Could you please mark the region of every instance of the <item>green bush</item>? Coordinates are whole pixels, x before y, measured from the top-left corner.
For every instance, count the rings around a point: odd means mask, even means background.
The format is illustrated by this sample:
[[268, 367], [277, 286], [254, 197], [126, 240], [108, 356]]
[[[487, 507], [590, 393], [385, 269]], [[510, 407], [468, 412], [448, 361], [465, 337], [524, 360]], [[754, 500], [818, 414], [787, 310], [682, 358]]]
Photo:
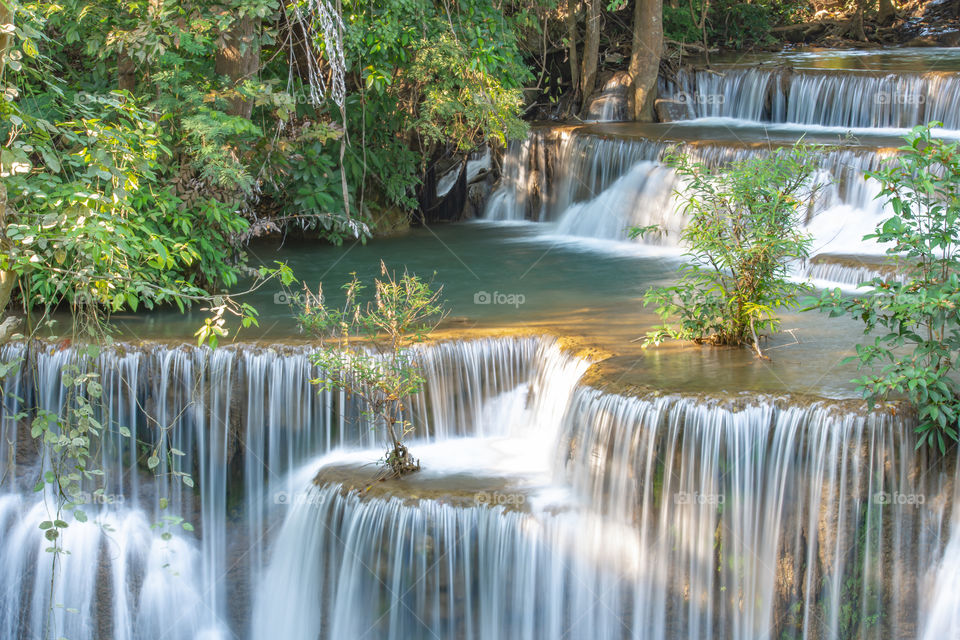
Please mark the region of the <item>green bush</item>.
[[[771, 28], [781, 24], [791, 24], [804, 18], [809, 11], [809, 4], [794, 0], [783, 2], [772, 0], [760, 0], [756, 2], [743, 2], [739, 0], [712, 0], [707, 12], [705, 28], [707, 40], [711, 46], [719, 46], [735, 49], [772, 43]], [[663, 19], [665, 38], [676, 41], [701, 43], [704, 38], [699, 24], [703, 8], [703, 0], [674, 7], [665, 4], [663, 8]]]
[[696, 21], [693, 17], [689, 8], [685, 6], [681, 7], [672, 7], [665, 4], [663, 7], [663, 16], [664, 34], [665, 38], [678, 42], [699, 42], [702, 37]]
[[[789, 279], [790, 263], [807, 258], [812, 238], [802, 230], [802, 221], [815, 196], [818, 187], [812, 180], [811, 149], [798, 145], [764, 156], [757, 156], [719, 168], [709, 168], [682, 155], [669, 158], [683, 182], [677, 194], [689, 219], [681, 237], [688, 262], [681, 269], [678, 285], [651, 288], [644, 297], [644, 305], [653, 305], [663, 321], [676, 320], [679, 324], [663, 324], [647, 335], [646, 344], [657, 344], [668, 338], [723, 345], [752, 345], [761, 356], [758, 342], [761, 331], [775, 332], [779, 328], [778, 309], [796, 307], [798, 294], [807, 286]], [[650, 229], [635, 229], [636, 234]]]
[[718, 43], [734, 49], [740, 49], [747, 45], [764, 44], [770, 41], [770, 31], [772, 27], [772, 17], [770, 9], [762, 3], [724, 2], [718, 2], [714, 9], [714, 30], [713, 40]]
[[957, 422], [960, 417], [960, 384], [955, 377], [960, 346], [960, 144], [932, 138], [931, 126], [943, 126], [938, 123], [913, 129], [893, 164], [867, 175], [881, 182], [881, 196], [894, 213], [877, 227], [876, 232], [864, 238], [888, 244], [887, 253], [899, 260], [898, 278], [878, 277], [862, 285], [864, 294], [845, 298], [839, 290], [825, 291], [811, 305], [834, 316], [847, 315], [864, 322], [864, 332], [873, 341], [857, 345], [855, 360], [861, 369], [880, 367], [879, 372], [855, 380], [872, 406], [893, 393], [904, 394], [919, 411], [918, 445], [931, 444], [944, 451], [948, 440], [957, 440]]

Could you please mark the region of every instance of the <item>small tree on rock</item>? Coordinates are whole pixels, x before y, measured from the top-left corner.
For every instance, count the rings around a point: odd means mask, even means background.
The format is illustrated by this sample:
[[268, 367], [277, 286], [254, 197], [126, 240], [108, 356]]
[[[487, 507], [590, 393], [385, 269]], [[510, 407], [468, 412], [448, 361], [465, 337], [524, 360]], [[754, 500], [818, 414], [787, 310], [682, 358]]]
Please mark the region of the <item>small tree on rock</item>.
[[355, 274], [342, 288], [345, 295], [343, 307], [328, 306], [321, 287], [315, 295], [306, 289], [306, 299], [299, 318], [302, 328], [321, 341], [320, 351], [313, 356], [313, 361], [325, 371], [325, 377], [311, 382], [326, 390], [342, 389], [360, 400], [367, 416], [375, 426], [384, 428], [391, 442], [384, 459], [388, 477], [399, 477], [420, 469], [419, 461], [413, 458], [403, 441], [414, 427], [405, 417], [406, 401], [422, 389], [424, 381], [412, 345], [426, 339], [446, 314], [439, 290], [432, 290], [430, 284], [406, 272], [397, 279], [381, 261], [381, 278], [374, 279], [374, 300], [364, 302], [361, 297], [365, 287]]

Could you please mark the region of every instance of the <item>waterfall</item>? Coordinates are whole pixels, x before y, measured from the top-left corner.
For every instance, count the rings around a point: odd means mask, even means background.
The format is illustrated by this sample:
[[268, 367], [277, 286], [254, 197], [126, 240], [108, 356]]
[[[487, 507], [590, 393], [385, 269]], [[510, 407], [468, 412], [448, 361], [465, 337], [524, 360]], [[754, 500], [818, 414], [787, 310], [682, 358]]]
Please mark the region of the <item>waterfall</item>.
[[[954, 511], [949, 541], [937, 571], [933, 589], [933, 602], [922, 626], [923, 631], [922, 640], [935, 640], [949, 637], [960, 629], [960, 577], [960, 509]], [[955, 505], [960, 500], [960, 483], [956, 483], [955, 490], [952, 500]]]
[[708, 117], [729, 117], [741, 120], [752, 121], [769, 120], [765, 116], [770, 94], [775, 92], [775, 86], [779, 79], [779, 74], [765, 70], [750, 68], [729, 70], [724, 72], [679, 70], [674, 83], [661, 78], [659, 84], [659, 97], [674, 100], [685, 106], [690, 119]]
[[[633, 397], [609, 393], [578, 383], [589, 363], [564, 352], [553, 339], [531, 337], [437, 343], [419, 348], [427, 389], [410, 407], [419, 429], [410, 444], [425, 466], [412, 480], [447, 491], [467, 474], [483, 491], [457, 499], [363, 496], [336, 483], [313, 485], [320, 468], [371, 463], [384, 447], [355, 406], [339, 392], [317, 392], [309, 380], [323, 374], [309, 360], [309, 348], [119, 346], [100, 355], [96, 363], [104, 384], [103, 421], [109, 428], [101, 452], [106, 492], [85, 504], [89, 522], [69, 520], [61, 544], [70, 554], [53, 557], [38, 525], [56, 504], [51, 495], [30, 490], [43, 465], [22, 427], [8, 418], [1, 424], [0, 573], [6, 588], [0, 601], [0, 638], [39, 637], [48, 623], [54, 634], [72, 638], [180, 638], [213, 637], [357, 638], [462, 637], [475, 639], [585, 637], [605, 639], [780, 636], [860, 638], [910, 637], [951, 627], [953, 596], [933, 589], [957, 580], [956, 515], [949, 507], [958, 470], [915, 451], [909, 416], [864, 412], [861, 404], [750, 396], [731, 399], [678, 395]], [[4, 405], [62, 407], [61, 368], [79, 359], [74, 349], [12, 347], [3, 356], [27, 358], [23, 370], [4, 381]], [[170, 425], [169, 446], [185, 453], [167, 472], [188, 471], [197, 479], [196, 491], [167, 475], [154, 476], [135, 464], [140, 452], [112, 429], [126, 424], [142, 443], [160, 445], [156, 425]], [[179, 516], [196, 526], [193, 532], [178, 526]]]
[[[62, 543], [69, 554], [57, 557], [56, 591], [50, 599], [52, 554], [42, 551], [50, 545], [37, 526], [57, 503], [50, 494], [30, 491], [43, 469], [28, 431], [10, 418], [23, 407], [40, 407], [61, 412], [66, 400], [61, 380], [65, 364], [83, 361], [74, 350], [45, 347], [28, 353], [20, 344], [4, 348], [3, 360], [26, 357], [20, 373], [4, 381], [4, 415], [0, 438], [0, 567], [7, 589], [0, 605], [0, 638], [39, 637], [48, 621], [57, 634], [78, 638], [224, 636], [246, 615], [243, 600], [257, 587], [264, 562], [265, 531], [288, 509], [287, 500], [301, 489], [289, 484], [289, 473], [319, 453], [345, 447], [386, 447], [366, 422], [359, 407], [337, 392], [319, 392], [309, 381], [322, 374], [310, 361], [308, 348], [222, 348], [212, 352], [204, 348], [124, 345], [101, 354], [95, 363], [104, 388], [101, 421], [109, 427], [101, 443], [99, 461], [104, 472], [102, 496], [87, 492], [88, 523], [68, 517]], [[542, 351], [556, 348], [535, 338], [442, 344], [422, 349], [421, 357], [427, 390], [414, 406], [424, 430], [416, 436], [432, 441], [471, 434], [488, 410], [488, 399], [518, 387], [535, 375], [536, 364], [551, 361]], [[157, 476], [137, 468], [138, 444], [162, 447]], [[164, 519], [182, 517], [196, 527], [193, 535]], [[192, 473], [197, 489], [186, 487], [175, 472]], [[130, 439], [118, 435], [121, 425], [131, 430]], [[169, 438], [159, 438], [160, 426], [169, 427]], [[169, 499], [171, 507], [161, 511], [159, 499]], [[165, 455], [175, 448], [185, 453], [182, 457]]]
[[802, 70], [749, 68], [727, 68], [720, 70], [681, 70], [674, 81], [661, 80], [660, 97], [686, 104], [689, 118], [724, 117], [747, 121], [801, 124], [861, 128], [907, 128], [933, 121], [942, 122], [947, 129], [960, 129], [960, 113], [956, 108], [960, 95], [960, 74], [939, 72], [907, 73]]
[[750, 397], [732, 401], [700, 397], [627, 398], [582, 389], [572, 405], [579, 423], [590, 425], [586, 430], [570, 426], [567, 471], [576, 490], [610, 516], [638, 523], [643, 574], [640, 620], [663, 620], [669, 637], [815, 637], [864, 638], [911, 637], [926, 598], [923, 567], [934, 567], [941, 551], [946, 498], [952, 494], [954, 477], [910, 447], [909, 423], [893, 415], [851, 413], [847, 406]]
[[485, 207], [484, 218], [491, 220], [512, 222], [543, 219], [543, 213], [549, 206], [551, 192], [549, 186], [556, 162], [556, 151], [565, 135], [562, 129], [534, 128], [524, 140], [510, 142], [504, 160], [499, 187], [490, 197]]
[[[670, 141], [609, 137], [588, 132], [574, 131], [552, 145], [557, 150], [548, 155], [556, 156], [548, 183], [534, 182], [536, 193], [553, 193], [552, 201], [541, 200], [535, 219], [553, 224], [551, 231], [579, 237], [625, 240], [630, 226], [658, 225], [662, 233], [646, 236], [642, 242], [676, 247], [686, 220], [681, 204], [674, 195], [682, 187], [673, 171], [663, 165], [663, 157], [672, 149], [689, 154], [692, 160], [712, 168], [771, 152], [760, 146], [734, 146], [715, 143], [679, 143]], [[817, 179], [822, 185], [816, 214], [806, 221], [806, 227], [813, 237], [813, 253], [882, 254], [883, 247], [861, 240], [884, 218], [884, 208], [876, 198], [880, 188], [875, 181], [863, 178], [866, 172], [876, 170], [893, 155], [892, 151], [849, 148], [828, 151], [820, 158]], [[495, 194], [496, 201], [530, 202], [535, 193], [517, 194], [517, 185], [532, 183], [505, 177], [505, 182]], [[524, 160], [522, 145], [509, 153], [506, 166], [519, 167]], [[844, 281], [852, 281], [858, 274], [842, 274], [838, 268], [833, 270]], [[544, 144], [542, 134], [538, 134], [538, 147]], [[526, 215], [518, 210], [514, 213], [521, 218]]]
[[867, 259], [863, 256], [831, 256], [819, 256], [808, 262], [804, 272], [805, 277], [816, 282], [826, 282], [834, 285], [838, 284], [849, 289], [856, 289], [862, 284], [867, 283], [876, 278], [906, 282], [906, 275], [901, 271], [897, 271], [892, 263], [888, 265], [881, 262]]
[[[866, 414], [847, 404], [758, 397], [726, 400], [687, 396], [633, 398], [578, 386], [562, 405], [561, 438], [555, 441], [555, 480], [571, 488], [566, 502], [527, 500], [527, 508], [453, 505], [426, 498], [416, 502], [364, 497], [334, 484], [309, 488], [310, 499], [296, 506], [285, 521], [255, 607], [253, 637], [326, 638], [387, 638], [432, 637], [538, 639], [565, 637], [612, 639], [807, 637], [863, 638], [912, 637], [929, 615], [955, 615], [948, 604], [927, 606], [933, 583], [959, 578], [952, 564], [937, 566], [951, 514], [946, 499], [953, 494], [957, 471], [913, 451], [909, 421], [891, 414]], [[307, 614], [291, 618], [290, 608]]]
[[[647, 234], [637, 242], [676, 247], [686, 219], [674, 193], [682, 187], [673, 172], [663, 167], [664, 155], [672, 148], [711, 168], [772, 151], [758, 123], [786, 123], [804, 126], [868, 129], [902, 129], [938, 120], [948, 129], [960, 129], [960, 74], [953, 72], [894, 72], [842, 71], [772, 67], [729, 67], [716, 70], [680, 70], [672, 80], [661, 77], [659, 93], [689, 119], [726, 117], [747, 125], [733, 134], [746, 136], [747, 142], [671, 141], [671, 127], [631, 130], [619, 136], [602, 127], [558, 128], [552, 137], [545, 128], [538, 128], [526, 142], [513, 144], [507, 152], [501, 184], [492, 196], [485, 215], [488, 220], [529, 220], [546, 223], [542, 228], [545, 234], [627, 241], [629, 228], [657, 225], [660, 233]], [[879, 185], [864, 174], [878, 169], [895, 155], [895, 149], [846, 146], [826, 152], [819, 160], [818, 180], [823, 184], [816, 213], [805, 221], [806, 230], [813, 236], [812, 255], [883, 255], [887, 247], [863, 240], [889, 213], [878, 199]], [[796, 276], [850, 287], [877, 274], [872, 269], [824, 261], [798, 267]], [[591, 110], [591, 118], [603, 120], [604, 94], [620, 89], [615, 77]]]
[[629, 228], [657, 225], [661, 234], [650, 238], [660, 243], [676, 245], [684, 224], [684, 219], [674, 198], [675, 182], [673, 171], [658, 162], [640, 162], [594, 198], [587, 201], [573, 203], [562, 212], [556, 226], [558, 232], [566, 235], [612, 239], [625, 239]]

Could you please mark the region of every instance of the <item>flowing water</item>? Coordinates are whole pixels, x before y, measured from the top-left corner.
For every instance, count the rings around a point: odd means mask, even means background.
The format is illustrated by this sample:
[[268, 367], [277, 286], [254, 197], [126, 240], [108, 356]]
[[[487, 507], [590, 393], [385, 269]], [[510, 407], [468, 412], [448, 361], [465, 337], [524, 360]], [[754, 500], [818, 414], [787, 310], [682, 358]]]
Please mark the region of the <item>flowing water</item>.
[[[892, 161], [907, 129], [930, 122], [941, 122], [940, 137], [960, 138], [960, 56], [952, 49], [864, 51], [829, 51], [722, 57], [713, 68], [683, 68], [674, 77], [660, 76], [659, 97], [671, 104], [674, 122], [658, 125], [637, 125], [535, 128], [526, 142], [509, 148], [503, 182], [488, 204], [485, 218], [492, 220], [545, 222], [544, 234], [627, 242], [629, 228], [656, 225], [660, 233], [647, 234], [638, 242], [675, 248], [686, 220], [675, 193], [683, 188], [673, 171], [664, 166], [665, 155], [676, 150], [712, 168], [769, 152], [800, 139], [834, 146], [820, 158], [816, 181], [824, 186], [815, 212], [806, 221], [816, 255], [865, 255], [864, 263], [872, 263], [886, 248], [863, 240], [888, 213], [877, 199], [878, 185], [863, 175]], [[828, 260], [821, 260], [821, 266], [797, 265], [797, 277], [852, 288], [876, 272], [864, 265], [822, 267]], [[535, 170], [524, 149], [537, 149], [540, 162]]]
[[[825, 196], [806, 221], [818, 256], [797, 268], [798, 277], [849, 285], [896, 268], [862, 238], [885, 214], [863, 173], [892, 160], [901, 130], [934, 115], [955, 129], [960, 56], [948, 50], [800, 53], [720, 61], [720, 73], [686, 72], [660, 87], [688, 109], [689, 121], [657, 125], [610, 124], [536, 127], [525, 141], [512, 143], [484, 222], [426, 230], [368, 246], [256, 245], [252, 252], [265, 263], [284, 255], [310, 285], [376, 274], [380, 261], [435, 279], [454, 314], [443, 331], [512, 334], [440, 341], [418, 347], [426, 391], [408, 403], [408, 416], [417, 427], [409, 443], [424, 470], [400, 481], [380, 484], [373, 479], [386, 444], [352, 397], [310, 384], [323, 376], [289, 319], [291, 291], [263, 291], [250, 301], [262, 311], [261, 345], [235, 344], [212, 351], [180, 344], [200, 318], [159, 313], [115, 317], [126, 342], [89, 361], [68, 344], [6, 347], [2, 359], [24, 358], [20, 370], [5, 377], [0, 437], [0, 638], [288, 639], [503, 639], [694, 640], [959, 638], [960, 631], [960, 468], [955, 450], [942, 457], [915, 450], [914, 417], [893, 404], [870, 411], [854, 398], [853, 370], [842, 362], [860, 333], [855, 323], [786, 313], [783, 334], [767, 346], [775, 359], [761, 363], [744, 351], [679, 346], [643, 352], [631, 341], [654, 321], [640, 301], [649, 285], [670, 281], [678, 266], [684, 217], [673, 192], [682, 185], [662, 160], [675, 146], [711, 167], [769, 152], [800, 137], [837, 146], [819, 161]], [[105, 475], [84, 497], [85, 523], [66, 513], [61, 554], [53, 555], [38, 523], [57, 517], [57, 496], [32, 488], [50, 464], [29, 433], [36, 408], [62, 413], [68, 406], [62, 368], [71, 362], [100, 375], [104, 399], [95, 416], [106, 428], [94, 454]], [[619, 354], [595, 366], [545, 334], [574, 335]], [[613, 83], [591, 117], [600, 121], [620, 118], [619, 83]], [[627, 243], [626, 227], [650, 223], [664, 231]], [[156, 471], [145, 468], [148, 453], [160, 453]]]
[[[630, 129], [621, 126], [615, 136], [590, 129], [557, 132], [551, 129], [536, 130], [526, 142], [511, 148], [505, 167], [524, 166], [523, 151], [532, 148], [540, 149], [540, 156], [553, 158], [549, 172], [541, 171], [535, 184], [521, 176], [506, 179], [488, 204], [487, 219], [500, 221], [534, 221], [546, 223], [544, 233], [627, 242], [629, 228], [656, 225], [659, 232], [645, 236], [639, 243], [676, 248], [686, 221], [683, 202], [674, 195], [684, 187], [673, 170], [663, 163], [668, 153], [684, 153], [706, 166], [715, 167], [775, 151], [765, 145], [672, 140], [670, 128], [645, 126], [638, 131], [658, 138], [622, 135]], [[865, 173], [877, 169], [896, 152], [887, 148], [865, 148], [859, 145], [838, 148], [821, 155], [816, 180], [821, 186], [816, 209], [809, 216], [804, 227], [813, 237], [813, 254], [883, 254], [884, 247], [865, 243], [861, 238], [883, 220], [884, 208], [877, 198], [879, 187], [875, 181], [863, 178]], [[857, 285], [858, 272], [836, 273], [838, 282]], [[534, 197], [528, 188], [532, 183], [535, 193], [551, 193], [551, 198]]]
[[[954, 579], [955, 542], [948, 540], [957, 472], [953, 458], [936, 461], [914, 452], [909, 417], [865, 412], [858, 403], [802, 400], [783, 396], [617, 395], [577, 383], [588, 365], [545, 338], [511, 338], [440, 344], [422, 349], [428, 390], [412, 410], [422, 428], [411, 445], [424, 463], [421, 482], [443, 483], [461, 473], [489, 478], [489, 490], [471, 495], [467, 505], [434, 498], [365, 497], [332, 484], [313, 486], [312, 477], [324, 467], [376, 460], [383, 446], [345, 397], [309, 389], [309, 378], [319, 375], [301, 349], [130, 348], [99, 357], [105, 390], [105, 425], [128, 425], [141, 440], [156, 440], [151, 418], [174, 427], [168, 444], [185, 452], [177, 467], [197, 476], [197, 491], [134, 467], [128, 441], [112, 436], [104, 443], [105, 496], [86, 505], [91, 522], [70, 522], [54, 572], [38, 523], [55, 503], [51, 496], [28, 491], [42, 465], [13, 420], [3, 422], [3, 465], [4, 493], [0, 501], [4, 596], [0, 620], [1, 637], [40, 638], [45, 624], [64, 637], [507, 638], [634, 638], [908, 637], [950, 624], [951, 602], [935, 585]], [[56, 408], [59, 397], [23, 394], [35, 381], [51, 384], [71, 350], [31, 353], [29, 372], [6, 382], [8, 395], [19, 389], [26, 403]], [[193, 533], [162, 525], [164, 516], [182, 516], [195, 525]], [[160, 497], [171, 497], [171, 511], [159, 509]]]
[[960, 129], [960, 114], [955, 106], [960, 94], [960, 77], [957, 73], [933, 72], [914, 73], [874, 71], [785, 70], [750, 68], [713, 71], [680, 72], [674, 82], [663, 82], [660, 95], [686, 105], [688, 118], [726, 117], [749, 121], [859, 128], [908, 128], [929, 122], [940, 122], [948, 129]]

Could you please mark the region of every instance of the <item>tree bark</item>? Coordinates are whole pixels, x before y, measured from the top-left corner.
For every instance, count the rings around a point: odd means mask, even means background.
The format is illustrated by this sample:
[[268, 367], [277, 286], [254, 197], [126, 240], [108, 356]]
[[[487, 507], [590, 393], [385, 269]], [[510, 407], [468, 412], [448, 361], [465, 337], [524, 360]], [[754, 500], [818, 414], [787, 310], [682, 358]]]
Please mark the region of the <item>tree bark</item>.
[[577, 0], [568, 0], [566, 17], [565, 18], [567, 28], [569, 45], [568, 50], [571, 78], [571, 84], [574, 94], [575, 102], [579, 92], [579, 62], [577, 50], [577, 45], [578, 35], [576, 9], [577, 7]]
[[583, 101], [581, 111], [585, 111], [589, 106], [589, 98], [593, 92], [595, 86], [598, 64], [599, 53], [601, 0], [585, 0], [586, 10], [586, 29], [584, 41], [583, 61], [582, 68], [580, 94]]
[[654, 118], [654, 102], [657, 91], [657, 81], [663, 48], [662, 0], [636, 0], [634, 16], [632, 52], [629, 67], [629, 72], [632, 84], [631, 107], [634, 120], [650, 123]]
[[[6, 255], [9, 261], [11, 248], [10, 242], [6, 235], [8, 204], [6, 186], [0, 180], [0, 250]], [[17, 276], [15, 272], [8, 270], [0, 270], [0, 313], [4, 312], [10, 300], [12, 292], [17, 280]], [[10, 47], [11, 36], [5, 28], [0, 36], [0, 77], [4, 69], [5, 59]], [[0, 25], [12, 24], [14, 20], [14, 13], [4, 2], [0, 0]], [[5, 320], [4, 327], [9, 323]]]
[[[0, 181], [0, 249], [6, 255], [9, 261], [11, 249], [10, 242], [6, 235], [8, 204], [6, 186]], [[17, 276], [15, 272], [8, 270], [0, 270], [0, 315], [4, 312], [11, 298], [14, 287], [17, 281]]]
[[856, 9], [847, 32], [851, 38], [855, 39], [862, 42], [867, 40], [864, 28], [864, 15], [866, 0], [857, 0]]
[[136, 88], [136, 65], [134, 61], [128, 54], [126, 50], [120, 50], [117, 61], [118, 83], [118, 89], [127, 91], [134, 92]]
[[[0, 34], [0, 72], [2, 72], [4, 64], [5, 57], [10, 45], [11, 34], [4, 28]], [[0, 25], [13, 24], [13, 13], [3, 0], [0, 0]]]
[[[215, 61], [216, 74], [228, 76], [235, 87], [256, 74], [259, 69], [259, 45], [257, 35], [257, 22], [251, 16], [245, 16], [234, 21], [228, 30], [221, 34]], [[253, 104], [239, 96], [232, 99], [227, 114], [250, 118]]]
[[879, 0], [878, 23], [883, 26], [890, 24], [896, 16], [896, 9], [893, 0]]

